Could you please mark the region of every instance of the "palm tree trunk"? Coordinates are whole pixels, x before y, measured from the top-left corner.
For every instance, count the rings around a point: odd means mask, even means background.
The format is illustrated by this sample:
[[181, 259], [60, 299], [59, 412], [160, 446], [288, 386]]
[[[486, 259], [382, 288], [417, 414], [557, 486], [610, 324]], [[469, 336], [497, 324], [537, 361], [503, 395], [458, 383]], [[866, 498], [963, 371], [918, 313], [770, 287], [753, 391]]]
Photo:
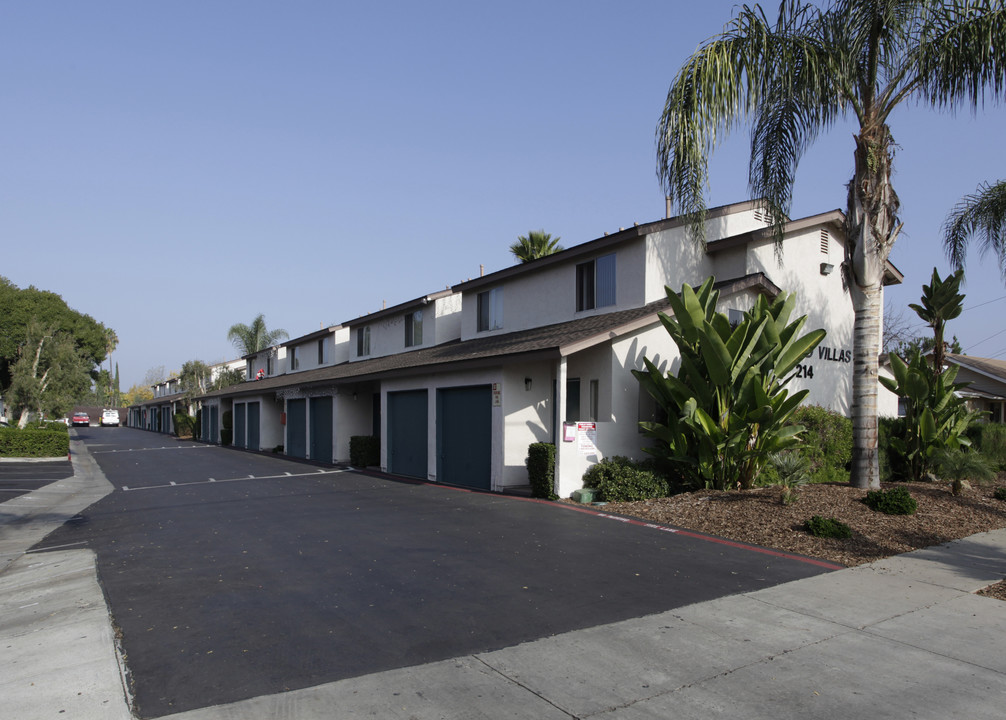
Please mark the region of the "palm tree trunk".
[[878, 421], [877, 410], [879, 359], [882, 331], [883, 280], [889, 253], [901, 228], [897, 216], [899, 201], [890, 182], [892, 138], [886, 124], [876, 124], [863, 129], [856, 138], [855, 173], [849, 187], [846, 227], [847, 242], [846, 275], [855, 313], [853, 356], [852, 402], [853, 440], [851, 482], [853, 486], [865, 489], [879, 489]]

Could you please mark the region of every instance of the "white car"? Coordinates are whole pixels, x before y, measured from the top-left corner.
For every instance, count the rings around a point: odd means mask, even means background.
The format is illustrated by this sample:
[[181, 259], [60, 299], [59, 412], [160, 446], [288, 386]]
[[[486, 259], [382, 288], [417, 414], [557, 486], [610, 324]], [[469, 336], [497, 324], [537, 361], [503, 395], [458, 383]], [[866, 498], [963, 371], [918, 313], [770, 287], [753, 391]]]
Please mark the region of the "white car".
[[101, 420], [100, 422], [101, 426], [119, 426], [120, 422], [119, 415], [117, 410], [105, 410], [102, 414]]

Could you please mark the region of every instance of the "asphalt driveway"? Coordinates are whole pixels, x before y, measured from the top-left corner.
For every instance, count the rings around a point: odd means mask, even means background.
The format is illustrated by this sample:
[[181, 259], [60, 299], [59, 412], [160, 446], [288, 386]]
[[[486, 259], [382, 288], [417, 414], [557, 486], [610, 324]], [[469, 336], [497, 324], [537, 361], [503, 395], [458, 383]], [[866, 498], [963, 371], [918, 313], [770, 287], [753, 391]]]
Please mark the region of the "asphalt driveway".
[[826, 572], [826, 568], [806, 560], [616, 520], [566, 506], [390, 479], [187, 442], [134, 429], [91, 429], [78, 432], [116, 491], [83, 512], [83, 521], [63, 526], [36, 547], [90, 547], [97, 552], [100, 579], [120, 634], [140, 716], [151, 717], [514, 645], [550, 635], [631, 618]]

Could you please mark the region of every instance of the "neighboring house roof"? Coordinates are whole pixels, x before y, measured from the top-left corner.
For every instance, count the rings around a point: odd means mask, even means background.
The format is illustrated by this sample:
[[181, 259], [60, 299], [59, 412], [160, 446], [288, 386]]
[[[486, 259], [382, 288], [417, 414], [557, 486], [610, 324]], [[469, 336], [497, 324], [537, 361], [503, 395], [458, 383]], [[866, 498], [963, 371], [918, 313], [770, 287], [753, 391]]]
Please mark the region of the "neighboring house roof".
[[945, 355], [945, 360], [987, 379], [990, 382], [972, 381], [972, 387], [966, 388], [965, 393], [971, 393], [992, 398], [1006, 398], [1006, 361], [958, 354], [950, 353]]
[[[471, 367], [497, 365], [501, 357], [539, 357], [556, 359], [613, 339], [656, 322], [660, 313], [669, 307], [665, 298], [637, 308], [575, 319], [571, 321], [463, 341], [457, 340], [410, 352], [342, 363], [338, 365], [246, 382], [206, 394], [202, 399], [253, 394], [285, 388], [369, 380], [399, 375], [414, 374], [416, 370], [445, 365]], [[774, 296], [780, 292], [779, 288], [760, 272], [740, 278], [717, 283], [716, 288], [727, 295], [750, 290]]]

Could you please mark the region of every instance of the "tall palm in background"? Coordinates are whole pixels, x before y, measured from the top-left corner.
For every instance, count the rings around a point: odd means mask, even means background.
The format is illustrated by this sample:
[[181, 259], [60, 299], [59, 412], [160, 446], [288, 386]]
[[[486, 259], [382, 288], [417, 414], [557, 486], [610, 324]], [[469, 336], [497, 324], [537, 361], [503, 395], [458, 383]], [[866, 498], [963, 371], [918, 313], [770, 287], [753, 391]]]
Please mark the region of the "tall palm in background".
[[939, 109], [978, 108], [987, 95], [1002, 97], [1006, 83], [1006, 0], [939, 2], [931, 0], [836, 0], [823, 9], [794, 0], [782, 0], [777, 21], [771, 23], [760, 6], [743, 6], [721, 34], [707, 41], [684, 63], [671, 85], [657, 131], [658, 175], [674, 208], [692, 219], [692, 237], [703, 242], [708, 159], [718, 140], [741, 121], [752, 121], [749, 180], [752, 197], [763, 199], [780, 242], [791, 203], [796, 169], [803, 153], [821, 133], [848, 116], [858, 123], [853, 149], [854, 171], [848, 187], [846, 218], [847, 249], [844, 270], [855, 313], [852, 415], [854, 429], [852, 483], [859, 487], [879, 487], [877, 444], [878, 359], [881, 339], [882, 285], [888, 257], [900, 230], [899, 201], [891, 182], [894, 140], [887, 120], [897, 107], [913, 102]]
[[265, 349], [289, 337], [284, 329], [268, 330], [264, 318], [264, 314], [258, 314], [250, 325], [239, 323], [232, 326], [228, 332], [228, 338], [243, 355], [248, 355]]
[[550, 234], [540, 230], [531, 231], [525, 236], [519, 236], [517, 241], [510, 246], [510, 251], [522, 264], [563, 250], [562, 246], [558, 244], [561, 238], [557, 237], [553, 239]]
[[994, 184], [982, 184], [976, 192], [963, 198], [949, 215], [944, 225], [944, 246], [949, 260], [959, 270], [963, 269], [969, 242], [977, 236], [982, 256], [990, 252], [994, 253], [997, 257], [1004, 280], [1006, 280], [1006, 181], [1001, 180]]

